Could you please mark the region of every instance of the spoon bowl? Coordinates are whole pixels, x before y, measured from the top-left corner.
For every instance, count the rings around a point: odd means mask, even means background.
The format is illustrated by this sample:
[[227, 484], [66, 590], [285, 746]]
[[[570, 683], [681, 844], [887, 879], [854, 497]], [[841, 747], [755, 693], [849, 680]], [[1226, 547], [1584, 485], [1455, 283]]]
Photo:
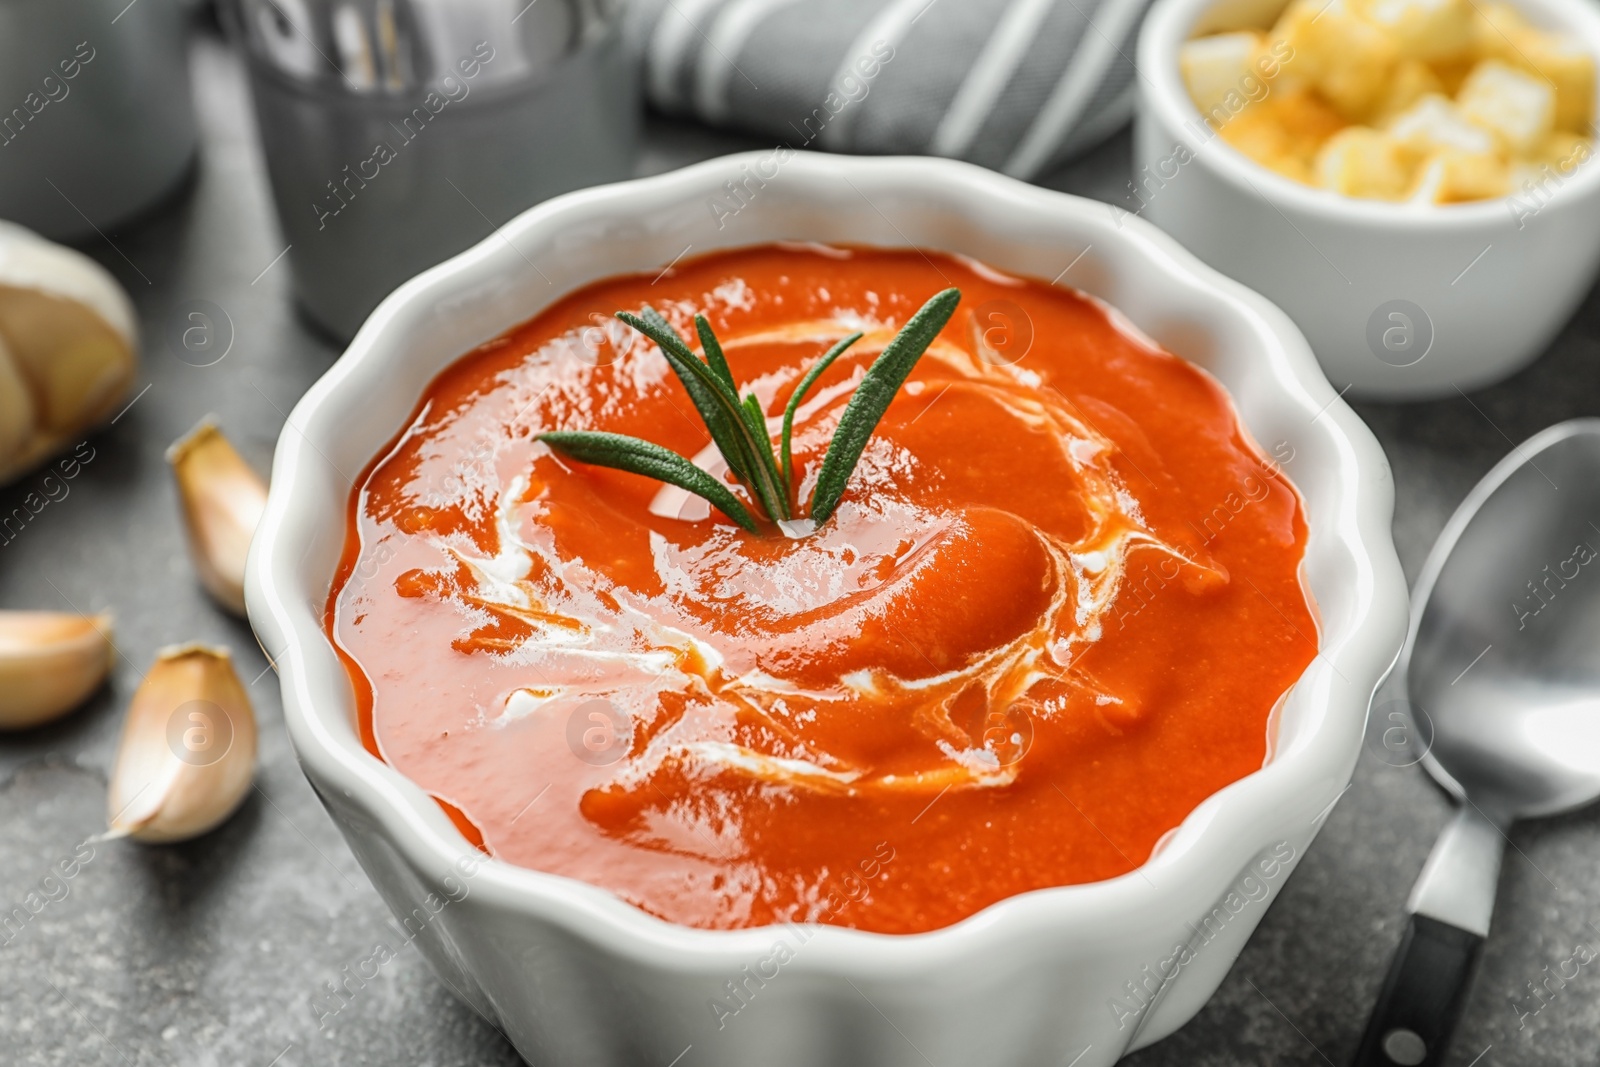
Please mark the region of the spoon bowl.
[[1600, 418], [1562, 423], [1535, 436], [1493, 469], [1464, 501], [1438, 541], [1417, 583], [1412, 630], [1400, 663], [1411, 703], [1432, 722], [1432, 742], [1421, 762], [1457, 800], [1468, 800], [1497, 822], [1552, 815], [1600, 798]]

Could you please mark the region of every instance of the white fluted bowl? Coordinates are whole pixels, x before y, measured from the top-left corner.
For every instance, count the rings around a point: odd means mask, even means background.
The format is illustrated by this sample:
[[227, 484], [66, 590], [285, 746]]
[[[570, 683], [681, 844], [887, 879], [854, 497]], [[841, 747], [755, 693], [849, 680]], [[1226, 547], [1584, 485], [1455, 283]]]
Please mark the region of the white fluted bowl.
[[[1151, 225], [1118, 223], [1104, 207], [955, 162], [753, 154], [719, 159], [662, 176], [569, 194], [530, 210], [472, 249], [410, 281], [381, 303], [337, 364], [300, 400], [277, 447], [269, 504], [252, 546], [247, 586], [250, 620], [280, 671], [287, 725], [303, 768], [382, 896], [401, 918], [423, 905], [418, 941], [440, 974], [536, 1063], [695, 1065], [817, 1067], [842, 1063], [925, 1067], [924, 1052], [944, 1063], [1102, 1065], [1181, 1026], [1214, 990], [1349, 779], [1358, 755], [1369, 698], [1399, 650], [1406, 619], [1406, 588], [1391, 542], [1392, 477], [1378, 443], [1326, 383], [1301, 335], [1276, 307], [1203, 265]], [[595, 886], [481, 857], [424, 791], [361, 746], [352, 687], [319, 622], [343, 543], [350, 481], [404, 424], [428, 381], [449, 362], [585, 283], [622, 272], [658, 269], [681, 255], [783, 239], [937, 248], [1079, 288], [1110, 303], [1158, 343], [1206, 368], [1227, 387], [1254, 438], [1290, 458], [1284, 469], [1305, 496], [1310, 530], [1303, 575], [1318, 605], [1321, 651], [1283, 703], [1268, 765], [1202, 802], [1139, 870], [1111, 880], [1024, 893], [937, 932], [895, 937], [824, 926], [708, 931], [661, 922]], [[725, 183], [752, 172], [766, 182], [731, 216]], [[747, 992], [736, 1015], [713, 1010], [733, 981]]]

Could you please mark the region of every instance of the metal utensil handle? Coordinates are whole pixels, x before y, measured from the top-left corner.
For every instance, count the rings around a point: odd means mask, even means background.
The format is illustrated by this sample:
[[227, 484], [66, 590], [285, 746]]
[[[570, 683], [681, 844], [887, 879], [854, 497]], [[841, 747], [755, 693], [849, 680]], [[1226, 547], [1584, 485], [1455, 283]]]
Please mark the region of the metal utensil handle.
[[1412, 914], [1351, 1067], [1431, 1067], [1443, 1063], [1448, 1042], [1459, 1019], [1484, 938], [1479, 935], [1425, 915]]

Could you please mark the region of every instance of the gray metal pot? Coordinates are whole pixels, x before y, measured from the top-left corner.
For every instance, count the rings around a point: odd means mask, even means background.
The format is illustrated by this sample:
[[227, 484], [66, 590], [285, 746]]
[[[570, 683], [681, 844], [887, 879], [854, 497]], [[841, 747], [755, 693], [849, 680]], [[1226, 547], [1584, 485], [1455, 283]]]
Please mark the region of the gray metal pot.
[[630, 176], [639, 120], [636, 80], [612, 12], [585, 0], [226, 0], [229, 20], [248, 57], [256, 112], [298, 300], [312, 319], [341, 339], [350, 337], [377, 303], [400, 282], [480, 240], [521, 210], [560, 192]]
[[0, 216], [23, 224], [54, 240], [79, 240], [117, 225], [160, 199], [183, 178], [195, 153], [196, 137], [185, 44], [188, 4], [167, 0], [0, 0]]

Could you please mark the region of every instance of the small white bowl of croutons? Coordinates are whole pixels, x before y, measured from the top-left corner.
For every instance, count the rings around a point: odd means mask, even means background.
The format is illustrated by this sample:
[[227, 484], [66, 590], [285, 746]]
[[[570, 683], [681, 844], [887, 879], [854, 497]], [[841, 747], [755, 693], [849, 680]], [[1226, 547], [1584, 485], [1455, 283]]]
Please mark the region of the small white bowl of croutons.
[[1421, 398], [1446, 395], [1501, 380], [1541, 355], [1590, 290], [1600, 269], [1600, 164], [1595, 161], [1596, 68], [1600, 55], [1600, 9], [1586, 0], [1253, 0], [1159, 0], [1147, 18], [1139, 43], [1140, 103], [1129, 203], [1209, 263], [1277, 302], [1304, 331], [1334, 386], [1368, 397]]

